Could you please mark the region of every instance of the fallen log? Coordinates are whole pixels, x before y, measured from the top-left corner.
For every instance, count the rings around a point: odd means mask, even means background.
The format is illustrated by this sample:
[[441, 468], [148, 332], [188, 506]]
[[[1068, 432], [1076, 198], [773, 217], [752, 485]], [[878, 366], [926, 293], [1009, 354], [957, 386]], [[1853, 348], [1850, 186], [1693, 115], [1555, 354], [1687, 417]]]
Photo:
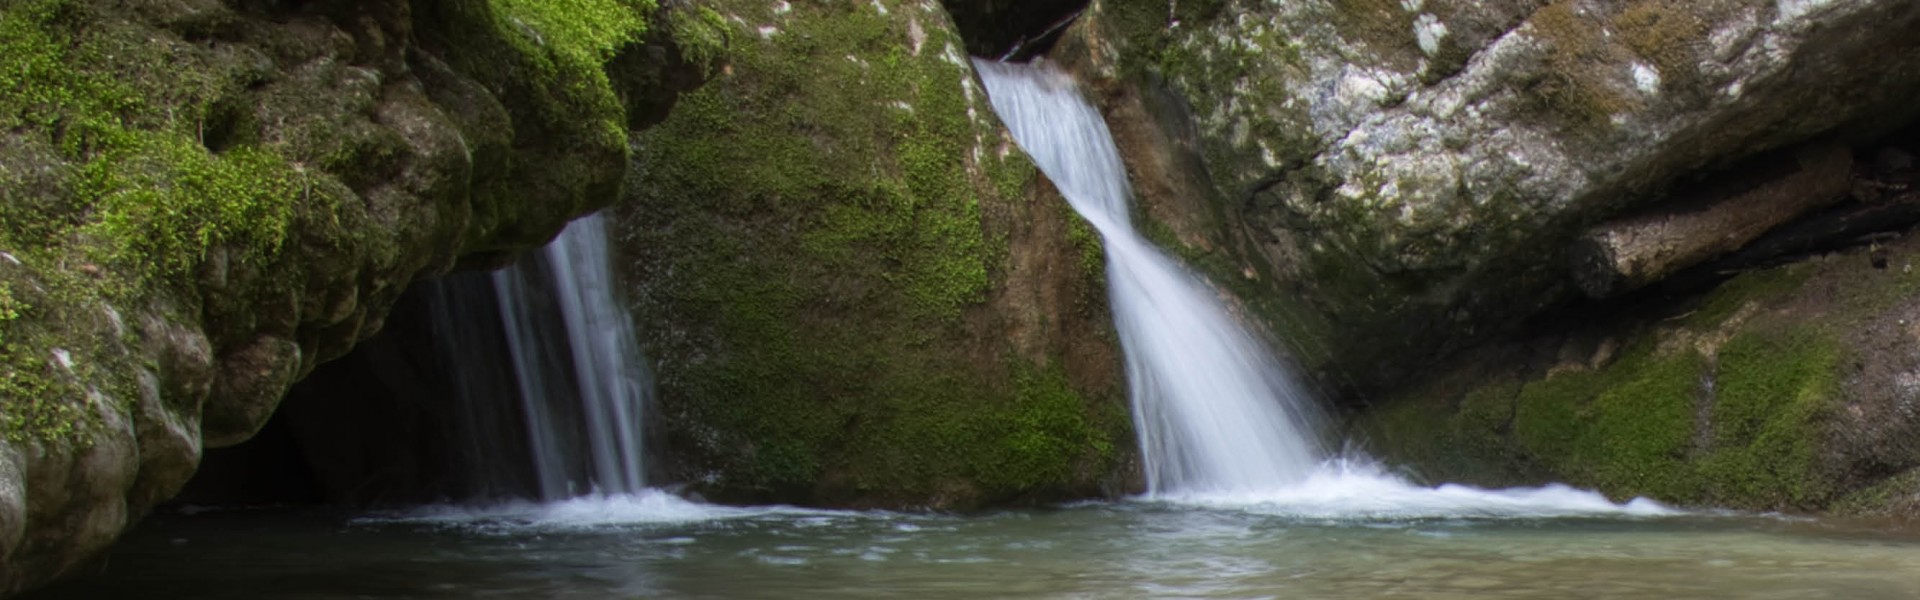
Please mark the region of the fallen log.
[[1844, 203], [1819, 214], [1773, 231], [1746, 247], [1716, 262], [1717, 269], [1724, 272], [1767, 266], [1809, 255], [1860, 245], [1893, 232], [1905, 231], [1920, 223], [1920, 191], [1912, 191], [1883, 197], [1872, 202]]
[[1584, 232], [1573, 247], [1574, 277], [1580, 288], [1592, 298], [1607, 298], [1657, 282], [1681, 270], [1737, 250], [1777, 227], [1815, 210], [1835, 204], [1846, 197], [1850, 189], [1853, 162], [1851, 150], [1838, 144], [1805, 148], [1790, 159], [1761, 164], [1747, 181], [1681, 194], [1652, 212], [1606, 223]]

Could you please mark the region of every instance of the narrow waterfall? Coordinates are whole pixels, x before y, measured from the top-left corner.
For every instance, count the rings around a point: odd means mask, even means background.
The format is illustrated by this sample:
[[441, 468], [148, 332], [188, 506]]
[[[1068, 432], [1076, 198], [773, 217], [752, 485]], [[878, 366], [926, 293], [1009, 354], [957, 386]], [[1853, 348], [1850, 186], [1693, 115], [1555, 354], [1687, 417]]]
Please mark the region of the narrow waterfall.
[[652, 395], [651, 377], [634, 335], [631, 321], [615, 292], [604, 218], [594, 214], [571, 223], [558, 238], [530, 260], [495, 273], [492, 278], [541, 499], [554, 500], [585, 493], [632, 494], [645, 489], [641, 416]]
[[975, 61], [996, 112], [1018, 141], [1077, 211], [1103, 234], [1114, 318], [1126, 358], [1131, 402], [1151, 495], [1205, 495], [1253, 493], [1277, 490], [1305, 481], [1325, 455], [1318, 440], [1317, 411], [1284, 366], [1229, 314], [1228, 308], [1206, 282], [1145, 240], [1130, 223], [1131, 190], [1120, 157], [1101, 114], [1083, 98], [1071, 77], [1044, 65], [1020, 65]]

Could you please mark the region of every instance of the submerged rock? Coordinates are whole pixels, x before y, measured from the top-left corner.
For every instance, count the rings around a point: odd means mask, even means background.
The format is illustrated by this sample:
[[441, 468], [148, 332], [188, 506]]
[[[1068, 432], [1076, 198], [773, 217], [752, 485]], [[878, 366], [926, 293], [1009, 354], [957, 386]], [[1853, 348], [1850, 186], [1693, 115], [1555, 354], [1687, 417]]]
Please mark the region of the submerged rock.
[[378, 0], [234, 5], [211, 0], [130, 4], [89, 0], [8, 0], [0, 10], [0, 164], [0, 549], [0, 596], [75, 573], [151, 507], [176, 493], [196, 468], [202, 447], [236, 444], [259, 430], [290, 384], [376, 331], [402, 288], [418, 274], [446, 270], [463, 257], [480, 262], [548, 240], [569, 219], [615, 200], [627, 167], [627, 130], [651, 121], [691, 79], [673, 74], [683, 59], [647, 4], [595, 3], [605, 14], [561, 14], [531, 3], [476, 0]]

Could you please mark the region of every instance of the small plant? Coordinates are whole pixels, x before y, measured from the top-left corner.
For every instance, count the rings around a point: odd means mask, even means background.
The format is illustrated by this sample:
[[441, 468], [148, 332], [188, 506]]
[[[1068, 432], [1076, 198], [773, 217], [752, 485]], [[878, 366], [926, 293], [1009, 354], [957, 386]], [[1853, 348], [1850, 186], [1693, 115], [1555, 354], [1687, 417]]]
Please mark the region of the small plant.
[[25, 304], [14, 297], [10, 285], [6, 282], [0, 282], [0, 348], [5, 348], [8, 343], [6, 332], [9, 323], [19, 318], [24, 311], [28, 308]]
[[10, 285], [4, 282], [0, 282], [0, 323], [4, 323], [18, 318], [22, 310], [26, 308], [23, 304], [14, 298]]

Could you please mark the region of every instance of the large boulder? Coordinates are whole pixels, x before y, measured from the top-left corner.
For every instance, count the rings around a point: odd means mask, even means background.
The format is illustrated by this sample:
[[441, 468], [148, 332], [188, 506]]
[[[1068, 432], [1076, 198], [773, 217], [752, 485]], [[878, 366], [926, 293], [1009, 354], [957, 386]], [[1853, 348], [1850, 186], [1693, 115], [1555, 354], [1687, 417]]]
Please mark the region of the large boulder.
[[[1101, 94], [1137, 175], [1163, 182], [1142, 184], [1147, 216], [1162, 224], [1159, 238], [1211, 272], [1292, 343], [1300, 362], [1350, 398], [1390, 387], [1471, 342], [1514, 330], [1526, 318], [1576, 295], [1576, 258], [1617, 257], [1588, 287], [1601, 296], [1647, 283], [1686, 264], [1639, 265], [1633, 248], [1583, 256], [1576, 241], [1590, 228], [1655, 207], [1710, 201], [1725, 195], [1690, 182], [1765, 177], [1783, 163], [1767, 151], [1792, 154], [1815, 138], [1847, 146], [1913, 119], [1920, 82], [1920, 5], [1902, 0], [1763, 1], [1573, 0], [1452, 1], [1338, 0], [1115, 2], [1096, 0], [1055, 53]], [[1818, 203], [1780, 200], [1772, 217], [1708, 219], [1678, 237], [1715, 235], [1714, 222], [1751, 236]], [[1729, 242], [1647, 251], [1697, 263], [1741, 244]]]
[[638, 171], [617, 214], [620, 252], [628, 269], [640, 332], [655, 362], [671, 471], [711, 498], [846, 506], [966, 508], [986, 504], [1087, 497], [1129, 489], [1132, 444], [1117, 347], [1107, 311], [1098, 238], [1038, 176], [995, 119], [948, 15], [935, 0], [820, 3], [717, 0], [710, 18], [729, 27], [729, 64], [700, 92], [683, 99], [666, 123], [635, 138]]
[[683, 59], [668, 34], [684, 29], [645, 2], [572, 2], [573, 10], [510, 0], [340, 0], [305, 2], [5, 0], [0, 9], [0, 206], [0, 596], [74, 573], [155, 504], [175, 494], [195, 470], [202, 448], [239, 443], [259, 429], [292, 383], [376, 331], [401, 289], [419, 274], [447, 270], [464, 257], [483, 262], [547, 240], [569, 219], [617, 199], [628, 164], [628, 127], [655, 121], [687, 77], [665, 67]]

